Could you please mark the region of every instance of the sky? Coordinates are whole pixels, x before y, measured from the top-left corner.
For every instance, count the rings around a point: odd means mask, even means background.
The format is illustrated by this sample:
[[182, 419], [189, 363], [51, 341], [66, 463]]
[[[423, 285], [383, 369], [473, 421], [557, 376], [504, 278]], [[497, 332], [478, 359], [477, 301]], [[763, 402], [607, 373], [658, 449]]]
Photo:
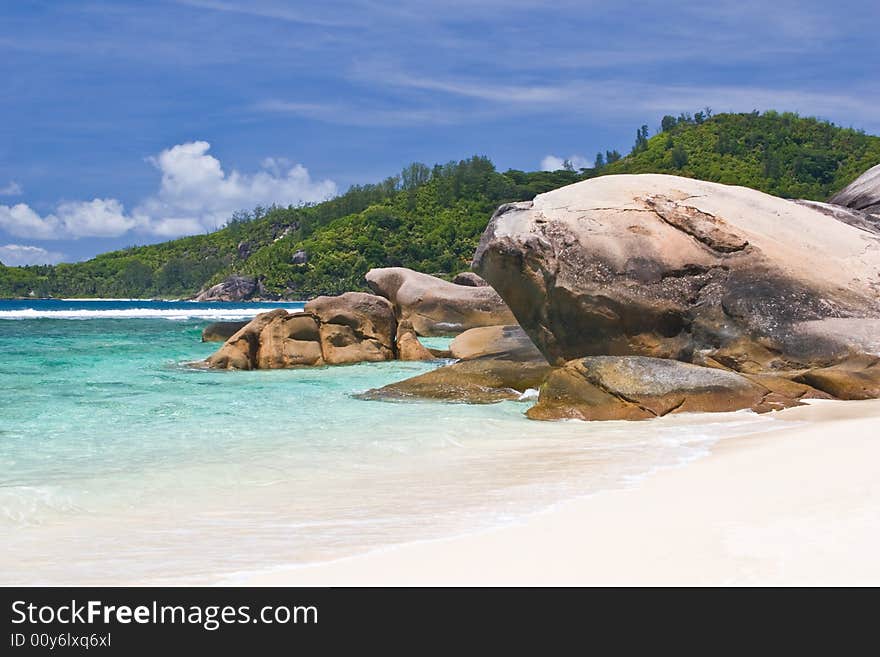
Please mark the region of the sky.
[[715, 111], [789, 110], [880, 134], [880, 53], [875, 42], [880, 6], [876, 0], [823, 2], [783, 0], [648, 1], [418, 0], [324, 0], [316, 3], [273, 0], [0, 0], [0, 262], [11, 265], [83, 260], [108, 250], [214, 230], [235, 211], [261, 205], [318, 202], [357, 184], [380, 181], [414, 160], [430, 164], [487, 154], [501, 170], [555, 168], [568, 158], [576, 165], [590, 165], [599, 150], [629, 151], [639, 124], [656, 129], [663, 114], [711, 108]]

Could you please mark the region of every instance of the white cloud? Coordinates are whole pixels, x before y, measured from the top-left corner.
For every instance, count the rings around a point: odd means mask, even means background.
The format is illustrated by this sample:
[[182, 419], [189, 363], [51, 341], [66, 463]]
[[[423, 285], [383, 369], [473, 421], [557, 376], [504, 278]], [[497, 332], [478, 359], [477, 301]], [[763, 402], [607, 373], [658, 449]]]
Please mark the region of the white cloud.
[[15, 181], [11, 181], [4, 186], [0, 187], [0, 195], [4, 195], [13, 196], [22, 194], [23, 191], [21, 186]]
[[113, 198], [61, 202], [52, 213], [42, 216], [23, 203], [12, 206], [0, 205], [0, 228], [15, 236], [42, 239], [62, 239], [84, 237], [116, 237], [132, 230], [164, 237], [170, 237], [203, 232], [222, 226], [234, 211], [261, 205], [282, 205], [322, 201], [337, 194], [336, 184], [329, 180], [313, 181], [306, 168], [282, 158], [267, 158], [256, 173], [225, 172], [218, 159], [208, 154], [211, 145], [203, 140], [176, 145], [148, 159], [162, 174], [158, 192], [142, 201], [128, 214], [121, 202]]
[[122, 204], [114, 199], [94, 199], [90, 201], [61, 202], [56, 208], [55, 212], [41, 216], [26, 204], [22, 203], [11, 206], [0, 205], [0, 228], [15, 236], [39, 239], [63, 239], [73, 237], [111, 237], [120, 235], [134, 227], [136, 222], [131, 218], [126, 216]]
[[21, 203], [13, 206], [0, 205], [0, 228], [13, 235], [23, 237], [29, 237], [39, 239], [53, 239], [61, 236], [57, 234], [56, 217], [52, 214], [44, 219], [31, 209], [28, 205]]
[[96, 199], [89, 201], [64, 202], [58, 205], [56, 213], [58, 225], [62, 228], [63, 232], [76, 237], [84, 236], [93, 237], [113, 237], [123, 234], [135, 226], [135, 221], [125, 215], [123, 204], [115, 199]]
[[218, 159], [208, 154], [210, 143], [203, 141], [180, 144], [165, 150], [150, 161], [162, 174], [159, 192], [134, 209], [133, 214], [141, 230], [159, 235], [168, 236], [215, 229], [226, 221], [234, 211], [260, 205], [283, 205], [322, 201], [336, 194], [336, 184], [329, 180], [313, 181], [305, 167], [282, 158], [267, 158], [262, 162], [260, 170], [252, 174], [244, 174], [235, 170], [225, 173]]
[[593, 165], [584, 156], [578, 155], [572, 155], [567, 158], [563, 158], [550, 153], [541, 160], [540, 167], [542, 171], [554, 171], [566, 168], [565, 165], [567, 161], [576, 170], [583, 168], [588, 168]]
[[39, 247], [15, 244], [0, 245], [0, 262], [8, 266], [15, 266], [39, 264], [53, 264], [58, 262], [65, 258], [63, 254], [49, 251]]

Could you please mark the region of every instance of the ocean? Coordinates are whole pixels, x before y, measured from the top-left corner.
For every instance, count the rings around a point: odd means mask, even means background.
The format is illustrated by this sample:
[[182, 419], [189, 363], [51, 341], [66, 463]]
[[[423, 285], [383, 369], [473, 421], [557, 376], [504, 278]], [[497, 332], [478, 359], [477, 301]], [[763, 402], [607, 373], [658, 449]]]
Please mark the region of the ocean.
[[0, 532], [3, 544], [0, 584], [208, 584], [234, 581], [238, 575], [279, 566], [330, 560], [410, 541], [429, 540], [514, 522], [563, 500], [635, 484], [645, 473], [700, 457], [722, 438], [765, 429], [781, 421], [747, 412], [674, 416], [646, 422], [534, 422], [523, 417], [531, 401], [470, 405], [427, 401], [399, 403], [357, 400], [357, 393], [430, 370], [443, 363], [391, 362], [307, 369], [242, 372], [193, 369], [186, 364], [209, 356], [220, 345], [200, 342], [201, 330], [212, 320], [246, 318], [272, 307], [300, 308], [302, 304], [242, 304], [113, 300], [91, 301], [25, 300], [0, 302]]

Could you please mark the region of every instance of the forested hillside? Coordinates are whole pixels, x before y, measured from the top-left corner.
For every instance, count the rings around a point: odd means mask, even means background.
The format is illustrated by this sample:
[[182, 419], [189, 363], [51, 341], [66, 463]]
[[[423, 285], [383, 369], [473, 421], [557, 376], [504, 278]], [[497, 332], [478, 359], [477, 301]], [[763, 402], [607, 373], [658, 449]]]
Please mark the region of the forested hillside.
[[663, 118], [658, 135], [644, 140], [645, 126], [638, 132], [633, 150], [629, 156], [600, 168], [601, 173], [668, 173], [728, 184], [746, 186], [786, 198], [799, 198], [824, 201], [872, 166], [880, 162], [880, 137], [810, 118], [800, 118], [796, 114], [772, 112], [708, 116], [705, 112]]
[[825, 200], [880, 160], [880, 137], [788, 113], [698, 114], [665, 117], [654, 137], [645, 125], [638, 130], [633, 150], [623, 158], [613, 150], [597, 155], [595, 168], [549, 172], [496, 171], [489, 159], [480, 156], [431, 168], [421, 164], [410, 165], [399, 174], [375, 185], [357, 186], [327, 202], [305, 207], [261, 208], [233, 215], [226, 227], [213, 233], [108, 253], [82, 263], [14, 268], [0, 266], [0, 296], [187, 297], [235, 272], [259, 278], [268, 296], [299, 298], [363, 288], [363, 274], [371, 267], [401, 265], [429, 273], [452, 275], [467, 268], [477, 242], [493, 210], [501, 203], [529, 199], [537, 194], [593, 176], [620, 173], [662, 172], [751, 187], [784, 197]]

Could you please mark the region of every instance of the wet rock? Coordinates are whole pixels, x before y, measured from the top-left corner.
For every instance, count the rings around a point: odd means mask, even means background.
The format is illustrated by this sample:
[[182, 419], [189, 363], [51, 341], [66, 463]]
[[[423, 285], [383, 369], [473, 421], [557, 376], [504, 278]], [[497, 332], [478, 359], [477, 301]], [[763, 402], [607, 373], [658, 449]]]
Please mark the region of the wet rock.
[[765, 404], [765, 399], [774, 392], [735, 372], [698, 366], [673, 360], [636, 356], [613, 357], [599, 356], [573, 360], [550, 374], [541, 388], [538, 403], [526, 413], [532, 419], [630, 420], [646, 419], [682, 412], [716, 412], [746, 409], [768, 410], [799, 404], [798, 399], [774, 393], [772, 405]]
[[521, 362], [500, 358], [486, 357], [463, 361], [444, 366], [418, 376], [363, 393], [360, 397], [368, 400], [399, 401], [427, 399], [463, 403], [493, 403], [505, 400], [516, 400], [525, 390], [537, 388], [552, 369], [546, 362]]

